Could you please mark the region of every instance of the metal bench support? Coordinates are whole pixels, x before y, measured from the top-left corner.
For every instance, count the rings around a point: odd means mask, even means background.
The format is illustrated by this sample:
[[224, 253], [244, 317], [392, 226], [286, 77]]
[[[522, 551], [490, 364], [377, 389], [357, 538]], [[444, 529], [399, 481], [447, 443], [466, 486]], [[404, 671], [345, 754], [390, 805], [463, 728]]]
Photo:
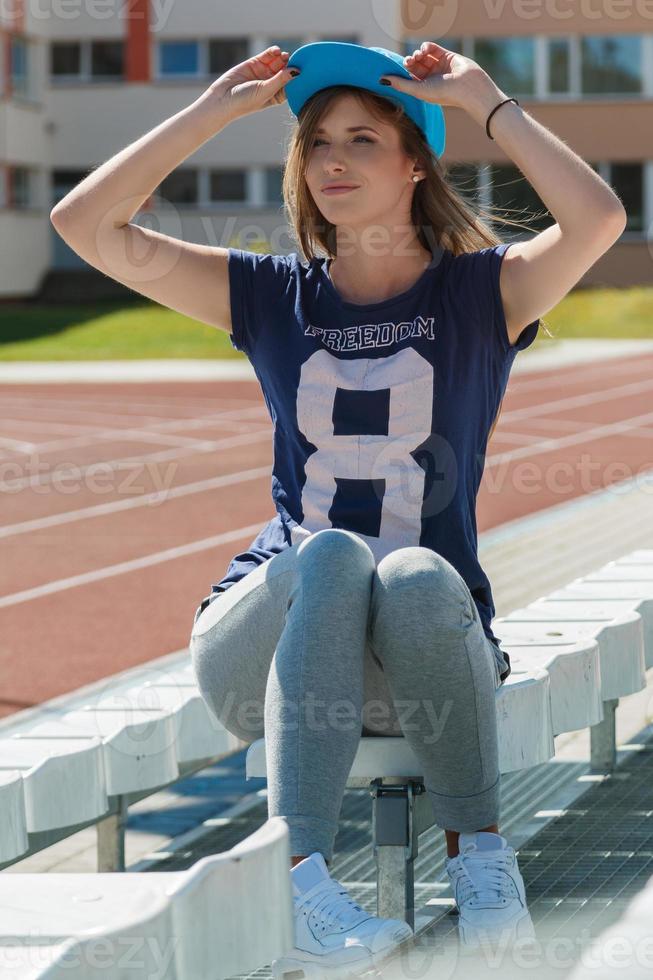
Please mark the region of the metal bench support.
[[418, 835], [434, 824], [433, 812], [422, 781], [418, 779], [407, 779], [399, 783], [395, 778], [381, 778], [373, 779], [370, 785], [370, 793], [373, 798], [373, 819], [372, 823], [373, 849], [377, 871], [377, 915], [386, 918], [403, 919], [414, 929], [414, 860], [418, 852]]
[[619, 703], [619, 699], [612, 699], [603, 702], [604, 720], [590, 727], [591, 765], [592, 770], [604, 772], [614, 770], [616, 763], [616, 709]]
[[116, 800], [118, 805], [118, 812], [101, 820], [96, 824], [97, 834], [97, 866], [98, 872], [116, 872], [125, 870], [125, 827], [128, 810], [128, 802], [125, 796], [117, 796]]

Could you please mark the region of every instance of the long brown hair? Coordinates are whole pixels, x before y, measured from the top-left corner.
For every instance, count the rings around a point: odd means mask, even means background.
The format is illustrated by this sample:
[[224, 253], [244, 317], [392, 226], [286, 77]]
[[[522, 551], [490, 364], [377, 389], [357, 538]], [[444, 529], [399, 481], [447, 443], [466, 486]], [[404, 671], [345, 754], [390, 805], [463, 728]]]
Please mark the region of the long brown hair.
[[[314, 201], [306, 182], [305, 175], [316, 132], [321, 120], [334, 102], [346, 93], [352, 95], [379, 121], [392, 124], [398, 130], [402, 151], [424, 170], [425, 178], [416, 183], [411, 206], [411, 220], [421, 245], [429, 251], [438, 244], [456, 255], [499, 244], [502, 240], [493, 229], [491, 222], [496, 218], [521, 230], [533, 231], [526, 221], [505, 217], [510, 212], [516, 214], [514, 210], [496, 206], [484, 207], [461, 194], [448, 177], [448, 170], [428, 144], [419, 128], [396, 101], [353, 86], [339, 85], [322, 89], [310, 98], [302, 108], [290, 136], [283, 175], [282, 190], [286, 214], [302, 253], [309, 262], [321, 250], [330, 258], [336, 258], [336, 227], [325, 218]], [[498, 419], [498, 413], [490, 432], [491, 436]], [[552, 336], [542, 320], [546, 333]]]

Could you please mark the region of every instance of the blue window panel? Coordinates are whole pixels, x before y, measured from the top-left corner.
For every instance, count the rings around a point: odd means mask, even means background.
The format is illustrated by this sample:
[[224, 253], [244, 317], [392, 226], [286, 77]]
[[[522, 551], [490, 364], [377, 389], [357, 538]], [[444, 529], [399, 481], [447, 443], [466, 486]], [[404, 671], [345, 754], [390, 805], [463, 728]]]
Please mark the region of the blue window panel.
[[550, 38], [548, 46], [549, 74], [549, 90], [551, 94], [567, 94], [570, 89], [570, 47], [569, 38]]
[[582, 94], [609, 95], [627, 93], [641, 93], [643, 77], [641, 35], [614, 35], [612, 36], [585, 37], [581, 38]]
[[521, 38], [494, 38], [476, 39], [474, 43], [474, 58], [500, 88], [511, 95], [535, 95], [535, 46], [534, 39], [530, 37]]
[[167, 41], [160, 44], [160, 68], [161, 74], [182, 74], [193, 75], [199, 73], [199, 44], [195, 41]]

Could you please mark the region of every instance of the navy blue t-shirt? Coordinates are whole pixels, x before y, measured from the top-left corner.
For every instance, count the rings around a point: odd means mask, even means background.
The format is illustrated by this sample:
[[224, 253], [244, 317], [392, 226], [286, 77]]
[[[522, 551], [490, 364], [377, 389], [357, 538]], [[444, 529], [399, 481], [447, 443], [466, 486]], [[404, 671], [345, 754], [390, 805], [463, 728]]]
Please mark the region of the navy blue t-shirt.
[[202, 608], [260, 564], [319, 529], [346, 528], [367, 541], [377, 561], [396, 548], [417, 545], [434, 549], [455, 567], [468, 586], [487, 636], [497, 645], [497, 658], [503, 679], [510, 673], [509, 657], [501, 651], [490, 625], [495, 611], [489, 581], [478, 562], [475, 502], [484, 467], [488, 434], [499, 409], [516, 352], [530, 346], [537, 334], [539, 319], [526, 326], [514, 346], [510, 346], [499, 286], [501, 260], [510, 242], [455, 256], [448, 249], [435, 248], [432, 262], [411, 288], [385, 301], [363, 305], [342, 301], [328, 274], [326, 257], [303, 262], [297, 254], [271, 255], [230, 248], [228, 260], [231, 300], [233, 346], [246, 354], [257, 375], [274, 427], [273, 501], [277, 512], [245, 552], [233, 557], [226, 574], [203, 602]]

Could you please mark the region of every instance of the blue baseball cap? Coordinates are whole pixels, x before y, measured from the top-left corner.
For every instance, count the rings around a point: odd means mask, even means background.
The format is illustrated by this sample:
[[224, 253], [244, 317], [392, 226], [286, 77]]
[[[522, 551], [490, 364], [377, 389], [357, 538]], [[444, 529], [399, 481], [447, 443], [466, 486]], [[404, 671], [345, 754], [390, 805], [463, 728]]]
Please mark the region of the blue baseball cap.
[[378, 95], [399, 103], [410, 118], [414, 121], [437, 156], [441, 156], [444, 150], [446, 135], [444, 114], [440, 105], [425, 101], [380, 84], [379, 79], [385, 74], [401, 75], [409, 79], [413, 77], [404, 65], [402, 56], [394, 51], [379, 47], [367, 47], [351, 43], [323, 41], [311, 43], [301, 46], [292, 53], [287, 64], [288, 68], [295, 67], [302, 73], [285, 84], [285, 92], [290, 109], [296, 117], [308, 99], [317, 92], [330, 86], [347, 85], [368, 90]]

